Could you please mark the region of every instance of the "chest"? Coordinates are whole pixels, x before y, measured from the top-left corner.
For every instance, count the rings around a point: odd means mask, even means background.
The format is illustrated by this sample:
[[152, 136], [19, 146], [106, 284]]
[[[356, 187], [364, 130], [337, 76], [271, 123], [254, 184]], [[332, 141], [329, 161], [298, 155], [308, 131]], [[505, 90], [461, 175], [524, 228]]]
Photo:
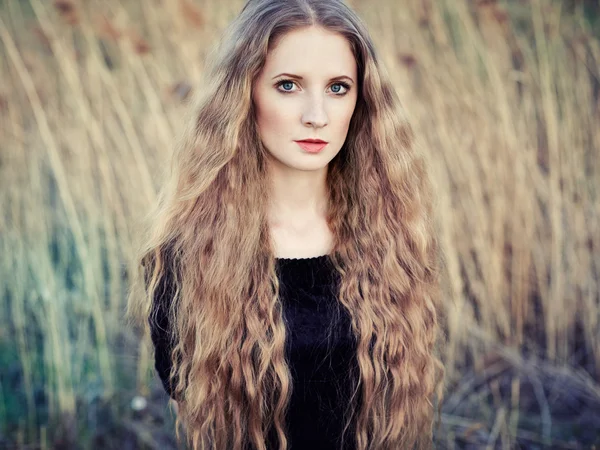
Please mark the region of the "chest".
[[334, 243], [334, 239], [328, 225], [325, 220], [317, 220], [300, 228], [292, 225], [275, 224], [271, 226], [270, 230], [274, 253], [277, 257], [284, 258], [301, 258], [327, 254], [330, 253]]
[[341, 378], [345, 378], [349, 370], [356, 351], [356, 343], [351, 328], [351, 321], [348, 312], [337, 300], [337, 291], [335, 285], [317, 285], [311, 286], [307, 283], [306, 287], [288, 286], [282, 290], [283, 313], [287, 331], [286, 353], [293, 373], [296, 379], [303, 382], [334, 383]]
[[288, 414], [292, 442], [299, 448], [338, 448], [345, 419], [345, 408], [351, 403], [352, 393], [357, 383], [359, 370], [356, 358], [356, 343], [351, 331], [350, 317], [345, 310], [336, 300], [329, 286], [316, 286], [308, 289], [295, 289], [284, 296], [284, 314], [287, 328], [286, 355], [293, 381], [293, 387]]

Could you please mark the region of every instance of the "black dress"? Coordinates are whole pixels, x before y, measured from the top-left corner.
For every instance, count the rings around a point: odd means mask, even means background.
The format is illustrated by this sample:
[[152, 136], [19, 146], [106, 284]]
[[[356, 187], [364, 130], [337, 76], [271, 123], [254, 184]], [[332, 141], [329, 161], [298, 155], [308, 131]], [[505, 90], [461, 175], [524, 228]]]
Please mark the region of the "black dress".
[[[309, 258], [280, 258], [275, 261], [280, 283], [280, 296], [287, 333], [286, 356], [292, 377], [293, 389], [286, 420], [288, 428], [288, 450], [353, 450], [354, 429], [350, 428], [346, 433], [342, 449], [341, 437], [352, 390], [357, 380], [356, 343], [351, 331], [349, 315], [337, 300], [339, 277], [332, 266], [328, 255]], [[155, 367], [167, 393], [172, 397], [172, 390], [168, 382], [168, 377], [171, 366], [169, 355], [171, 348], [165, 331], [169, 328], [165, 306], [172, 294], [167, 283], [163, 283], [155, 295], [154, 309], [157, 321], [150, 320], [152, 340], [155, 348]], [[269, 450], [274, 450], [275, 446], [270, 444]]]

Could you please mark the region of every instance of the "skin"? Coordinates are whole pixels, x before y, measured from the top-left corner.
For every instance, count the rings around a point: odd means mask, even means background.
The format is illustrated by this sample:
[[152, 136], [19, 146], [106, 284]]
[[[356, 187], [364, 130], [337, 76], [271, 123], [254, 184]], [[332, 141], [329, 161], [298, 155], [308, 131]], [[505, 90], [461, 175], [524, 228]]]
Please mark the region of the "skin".
[[[311, 26], [291, 31], [280, 39], [268, 55], [263, 69], [253, 84], [253, 100], [256, 112], [259, 135], [268, 152], [268, 166], [273, 191], [269, 214], [269, 223], [277, 257], [309, 257], [328, 253], [332, 247], [333, 239], [325, 219], [327, 200], [326, 179], [328, 164], [337, 155], [344, 143], [357, 99], [357, 65], [349, 43], [343, 36], [318, 27]], [[295, 141], [310, 138], [321, 139], [329, 143], [319, 154], [306, 153]], [[298, 75], [301, 79], [288, 76], [281, 73]]]

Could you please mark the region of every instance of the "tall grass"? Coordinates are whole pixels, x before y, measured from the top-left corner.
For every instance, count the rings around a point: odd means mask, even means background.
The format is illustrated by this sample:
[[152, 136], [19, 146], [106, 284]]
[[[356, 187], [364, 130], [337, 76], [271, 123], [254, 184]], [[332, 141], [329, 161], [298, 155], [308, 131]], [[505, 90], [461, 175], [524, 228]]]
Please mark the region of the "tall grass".
[[[582, 8], [548, 0], [509, 2], [453, 0], [357, 1], [350, 2], [365, 19], [416, 130], [420, 149], [427, 155], [438, 194], [438, 224], [445, 261], [443, 280], [447, 301], [447, 393], [437, 442], [441, 448], [511, 448], [526, 447], [585, 448], [600, 440], [600, 197], [600, 42]], [[143, 448], [174, 448], [165, 396], [153, 374], [149, 344], [124, 326], [123, 315], [136, 228], [156, 196], [191, 95], [203, 86], [203, 65], [220, 32], [239, 10], [243, 1], [219, 2], [213, 0], [56, 2], [6, 0], [0, 3], [0, 262], [3, 287], [0, 314], [0, 447], [58, 448], [73, 447], [121, 448], [125, 441]], [[150, 399], [143, 412], [129, 405], [135, 395]]]

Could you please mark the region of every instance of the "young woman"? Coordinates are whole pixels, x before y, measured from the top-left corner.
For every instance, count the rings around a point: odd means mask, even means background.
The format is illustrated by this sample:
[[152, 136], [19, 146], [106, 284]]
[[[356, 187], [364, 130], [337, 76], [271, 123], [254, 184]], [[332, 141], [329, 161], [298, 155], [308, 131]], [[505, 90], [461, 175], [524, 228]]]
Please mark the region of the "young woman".
[[210, 84], [194, 114], [193, 124], [174, 157], [173, 177], [165, 188], [140, 258], [144, 270], [146, 295], [131, 298], [129, 314], [148, 323], [155, 350], [156, 368], [165, 388], [178, 405], [178, 421], [194, 449], [376, 449], [431, 448], [435, 403], [440, 397], [443, 370], [435, 351], [439, 319], [438, 250], [432, 217], [432, 196], [423, 160], [411, 149], [412, 132], [402, 113], [392, 83], [385, 77], [364, 23], [340, 0], [250, 0], [229, 28], [209, 72]]

